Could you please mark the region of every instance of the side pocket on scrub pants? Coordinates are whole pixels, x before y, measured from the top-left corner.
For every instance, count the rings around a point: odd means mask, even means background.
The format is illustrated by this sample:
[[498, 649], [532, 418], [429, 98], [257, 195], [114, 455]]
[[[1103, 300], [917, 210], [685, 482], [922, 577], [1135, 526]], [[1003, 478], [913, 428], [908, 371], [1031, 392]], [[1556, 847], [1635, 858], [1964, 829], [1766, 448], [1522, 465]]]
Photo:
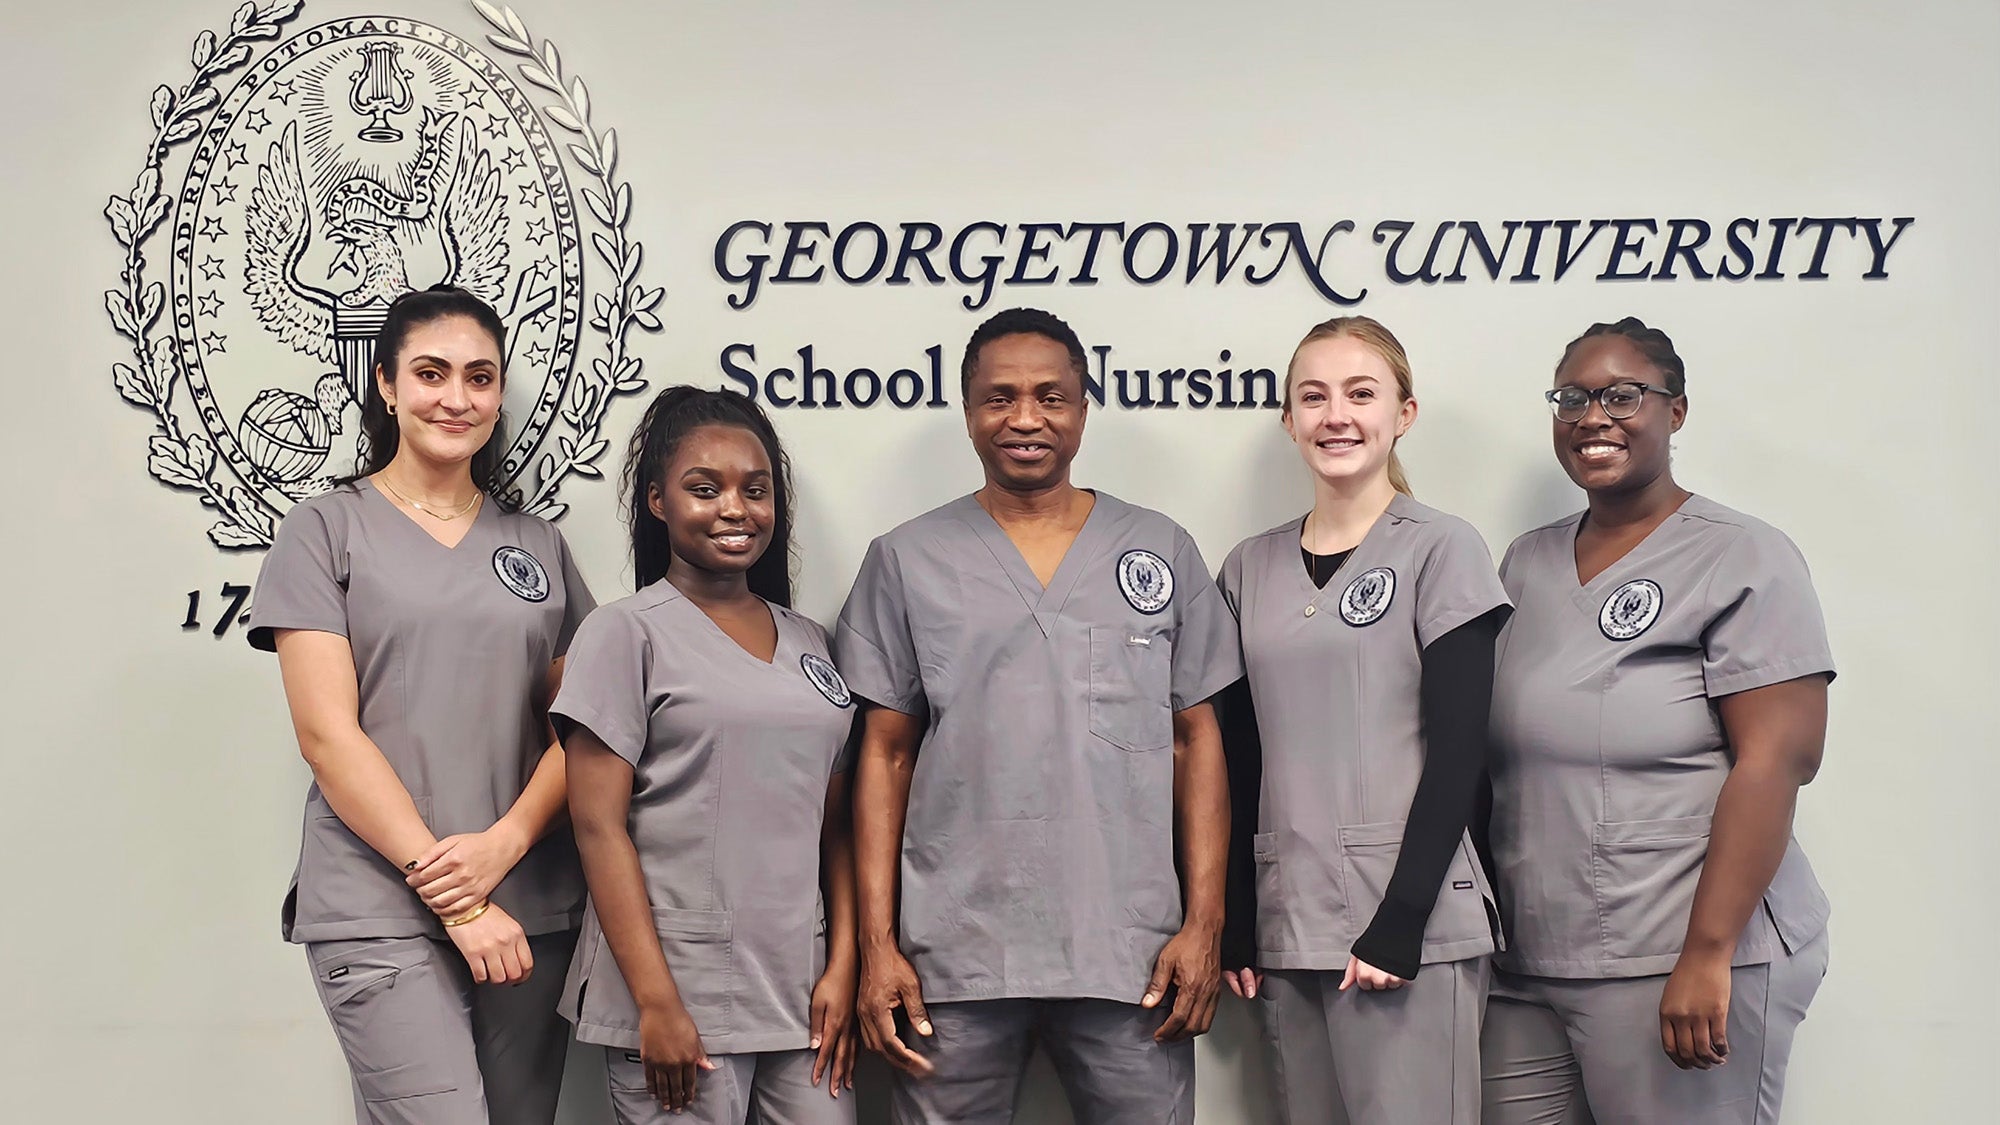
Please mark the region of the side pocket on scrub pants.
[[1711, 816], [1599, 823], [1594, 828], [1593, 873], [1605, 956], [1620, 959], [1675, 956], [1682, 946], [1699, 877], [1709, 842]]
[[1092, 627], [1090, 637], [1089, 725], [1092, 733], [1123, 750], [1137, 752], [1157, 750], [1169, 746], [1172, 740], [1171, 679], [1171, 642], [1163, 635], [1142, 635], [1124, 627]]
[[347, 1059], [357, 1089], [365, 1102], [383, 1102], [457, 1090], [450, 1062], [438, 1056], [438, 1043], [453, 1040], [446, 1020], [455, 1000], [445, 995], [457, 986], [441, 976], [428, 938], [322, 943], [310, 948], [315, 985]]

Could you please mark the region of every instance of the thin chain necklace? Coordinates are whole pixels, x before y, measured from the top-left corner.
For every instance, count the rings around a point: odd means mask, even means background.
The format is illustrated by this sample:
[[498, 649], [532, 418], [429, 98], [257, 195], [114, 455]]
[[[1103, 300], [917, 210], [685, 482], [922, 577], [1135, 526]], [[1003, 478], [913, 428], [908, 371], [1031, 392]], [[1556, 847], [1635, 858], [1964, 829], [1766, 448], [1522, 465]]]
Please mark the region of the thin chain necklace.
[[386, 473], [377, 473], [376, 479], [395, 497], [418, 512], [440, 521], [450, 521], [464, 515], [478, 504], [484, 493], [476, 489], [472, 497], [456, 509], [447, 513], [407, 497], [389, 482]]
[[1313, 521], [1316, 511], [1309, 511], [1305, 524], [1306, 553], [1311, 560], [1309, 571], [1316, 587], [1324, 588], [1325, 581], [1320, 578], [1319, 569], [1320, 561], [1323, 556], [1313, 549]]

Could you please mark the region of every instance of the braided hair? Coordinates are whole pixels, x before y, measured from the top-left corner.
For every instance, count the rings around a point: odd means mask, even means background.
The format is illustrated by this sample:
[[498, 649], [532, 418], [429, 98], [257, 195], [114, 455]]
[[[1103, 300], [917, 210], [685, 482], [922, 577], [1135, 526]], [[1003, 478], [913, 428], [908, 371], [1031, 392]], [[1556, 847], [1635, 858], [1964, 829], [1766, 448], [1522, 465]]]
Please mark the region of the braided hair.
[[1650, 327], [1637, 317], [1628, 316], [1612, 323], [1596, 323], [1568, 344], [1556, 368], [1556, 374], [1560, 373], [1577, 347], [1587, 340], [1600, 336], [1615, 335], [1626, 339], [1660, 372], [1669, 391], [1676, 397], [1685, 396], [1685, 367], [1669, 336], [1659, 329]]

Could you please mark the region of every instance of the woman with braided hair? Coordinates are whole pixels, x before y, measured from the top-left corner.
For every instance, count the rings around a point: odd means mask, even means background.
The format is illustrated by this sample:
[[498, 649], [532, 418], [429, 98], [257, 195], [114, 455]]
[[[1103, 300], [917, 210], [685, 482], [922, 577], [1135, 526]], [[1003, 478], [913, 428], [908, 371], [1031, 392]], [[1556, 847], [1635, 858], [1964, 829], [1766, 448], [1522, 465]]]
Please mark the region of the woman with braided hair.
[[1801, 552], [1775, 527], [1685, 490], [1673, 477], [1669, 441], [1688, 415], [1684, 364], [1665, 333], [1629, 318], [1594, 325], [1565, 349], [1549, 392], [1556, 459], [1587, 495], [1587, 509], [1519, 537], [1504, 556], [1500, 577], [1517, 608], [1499, 638], [1492, 707], [1493, 795], [1490, 838], [1508, 947], [1498, 954], [1484, 1032], [1484, 1120], [1490, 1125], [1767, 1125], [1778, 1120], [1790, 1044], [1826, 969], [1828, 903], [1791, 831], [1796, 795], [1821, 764], [1833, 663], [1819, 605]]

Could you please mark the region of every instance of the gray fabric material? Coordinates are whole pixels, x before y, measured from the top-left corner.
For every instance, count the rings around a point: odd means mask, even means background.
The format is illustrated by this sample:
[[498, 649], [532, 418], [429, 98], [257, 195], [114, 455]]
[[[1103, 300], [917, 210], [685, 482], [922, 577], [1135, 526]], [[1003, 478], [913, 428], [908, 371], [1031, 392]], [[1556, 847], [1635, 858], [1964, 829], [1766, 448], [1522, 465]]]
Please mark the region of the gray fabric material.
[[561, 1084], [568, 1034], [553, 1008], [575, 943], [573, 931], [531, 937], [534, 972], [519, 985], [475, 985], [462, 955], [448, 942], [420, 937], [311, 942], [305, 947], [315, 983], [354, 1080], [358, 1125], [552, 1125]]
[[[1574, 548], [1580, 515], [1522, 535], [1503, 559], [1501, 578], [1517, 607], [1499, 638], [1493, 706], [1493, 807], [1491, 837], [1508, 945], [1495, 964], [1511, 972], [1578, 978], [1643, 976], [1671, 971], [1681, 948], [1706, 850], [1715, 803], [1732, 761], [1713, 698], [1834, 669], [1821, 614], [1804, 559], [1782, 532], [1695, 495], [1627, 555], [1588, 584], [1577, 583]], [[1735, 964], [1752, 964], [1802, 947], [1825, 928], [1830, 906], [1795, 839], [1757, 912], [1737, 943]]]
[[1338, 990], [1343, 973], [1302, 970], [1266, 971], [1256, 1002], [1277, 1077], [1276, 1105], [1283, 1125], [1478, 1125], [1480, 1100], [1480, 1033], [1490, 968], [1484, 956], [1439, 965], [1394, 991]]
[[1045, 1050], [1065, 1091], [1076, 1125], [1192, 1125], [1194, 1112], [1194, 1054], [1192, 1041], [1163, 1044], [1152, 1039], [1167, 1013], [1100, 999], [1054, 1000], [1005, 999], [929, 1005], [934, 1035], [920, 1038], [905, 1030], [904, 1038], [936, 1068], [934, 1075], [920, 1079], [896, 1073], [891, 1096], [892, 1120], [898, 1125], [1010, 1125], [1019, 1088], [1033, 1047]]
[[636, 1051], [614, 1046], [605, 1052], [610, 1099], [617, 1125], [772, 1125], [851, 1125], [856, 1119], [856, 1094], [845, 1090], [838, 1099], [831, 1097], [824, 1082], [814, 1087], [810, 1077], [816, 1052], [806, 1050], [709, 1056], [718, 1069], [699, 1073], [695, 1099], [686, 1111], [676, 1114], [665, 1110], [646, 1092], [644, 1068]]
[[[486, 830], [505, 814], [525, 787], [548, 744], [543, 714], [549, 669], [594, 603], [558, 530], [539, 518], [504, 512], [488, 500], [457, 547], [445, 548], [364, 480], [302, 502], [286, 516], [262, 565], [251, 615], [251, 643], [268, 648], [275, 629], [317, 630], [347, 637], [355, 658], [361, 728], [388, 759], [431, 831], [439, 837]], [[444, 936], [438, 922], [403, 880], [403, 874], [341, 823], [314, 784], [306, 797], [301, 855], [283, 918], [286, 940], [305, 942], [377, 937]], [[576, 928], [582, 909], [583, 881], [567, 822], [555, 826], [502, 881], [490, 897], [532, 935]], [[512, 581], [539, 601], [515, 592], [496, 566], [496, 557], [529, 576], [540, 573], [539, 585]]]
[[[772, 605], [779, 640], [770, 664], [748, 653], [664, 579], [591, 615], [576, 636], [552, 715], [560, 729], [584, 725], [636, 769], [628, 822], [669, 970], [708, 1051], [719, 1055], [803, 1049], [809, 1041], [810, 994], [824, 965], [824, 930], [820, 899], [820, 837], [828, 784], [842, 756], [854, 711], [829, 663], [824, 629], [800, 614]], [[586, 912], [580, 949], [561, 1005], [583, 1042], [631, 1048], [638, 1046], [638, 1012], [593, 909]], [[807, 671], [817, 667], [824, 688]]]
[[1822, 981], [1828, 962], [1828, 936], [1824, 931], [1794, 955], [1781, 948], [1771, 961], [1733, 968], [1727, 1035], [1730, 1052], [1723, 1066], [1705, 1071], [1677, 1069], [1662, 1048], [1658, 1010], [1668, 976], [1583, 980], [1496, 974], [1488, 1006], [1484, 1042], [1484, 1122], [1496, 1125], [1778, 1125], [1788, 1062], [1796, 1031]]
[[[1299, 556], [1302, 517], [1250, 538], [1233, 550], [1222, 567], [1219, 586], [1238, 620], [1262, 751], [1263, 780], [1256, 837], [1258, 966], [1344, 971], [1352, 944], [1373, 920], [1393, 872], [1425, 758], [1420, 706], [1423, 648], [1441, 635], [1508, 603], [1481, 537], [1470, 525], [1399, 494], [1323, 589], [1315, 587]], [[1489, 953], [1495, 948], [1487, 905], [1492, 892], [1467, 834], [1450, 864], [1426, 929], [1421, 960], [1428, 965]]]
[[1157, 954], [1183, 921], [1173, 847], [1172, 715], [1207, 699], [1242, 675], [1234, 623], [1188, 533], [1160, 514], [1099, 493], [1089, 516], [1045, 590], [1006, 534], [969, 495], [910, 521], [872, 543], [834, 633], [837, 662], [858, 696], [905, 713], [929, 716], [911, 782], [901, 864], [901, 942], [932, 1001], [1085, 996], [1132, 1002], [1142, 996]]

